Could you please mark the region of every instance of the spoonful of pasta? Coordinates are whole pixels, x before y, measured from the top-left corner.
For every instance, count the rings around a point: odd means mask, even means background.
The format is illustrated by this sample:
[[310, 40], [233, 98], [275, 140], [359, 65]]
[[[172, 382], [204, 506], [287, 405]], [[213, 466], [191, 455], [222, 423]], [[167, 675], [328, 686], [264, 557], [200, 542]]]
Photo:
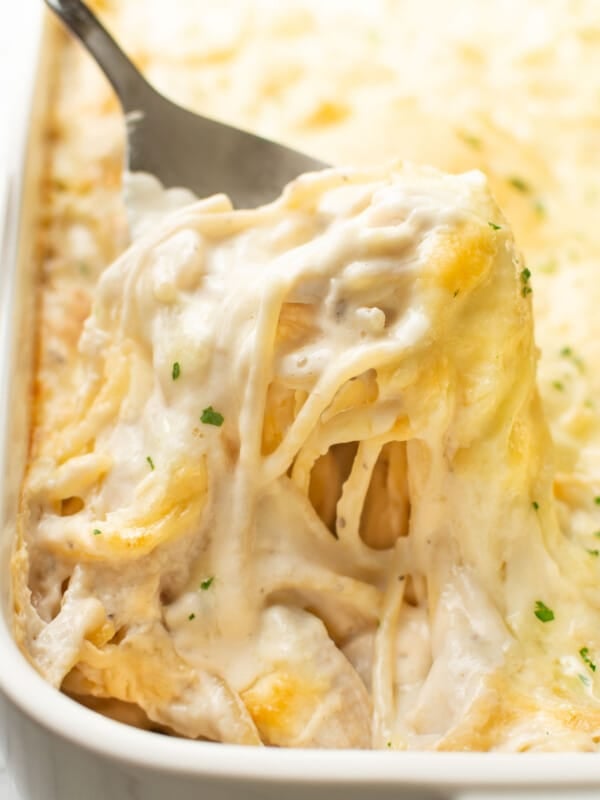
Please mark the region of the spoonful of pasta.
[[[158, 185], [147, 176], [153, 176], [166, 188], [188, 189], [195, 197], [182, 193], [191, 200], [219, 193], [226, 193], [237, 207], [254, 207], [274, 199], [288, 182], [304, 172], [324, 168], [324, 164], [304, 154], [263, 138], [196, 114], [170, 101], [150, 85], [92, 12], [82, 0], [46, 0], [47, 4], [74, 35], [78, 37], [98, 64], [115, 90], [126, 118], [127, 132], [126, 171], [134, 176], [139, 174], [146, 175], [145, 189]], [[139, 193], [126, 190], [126, 200], [129, 211], [136, 212], [135, 206]]]

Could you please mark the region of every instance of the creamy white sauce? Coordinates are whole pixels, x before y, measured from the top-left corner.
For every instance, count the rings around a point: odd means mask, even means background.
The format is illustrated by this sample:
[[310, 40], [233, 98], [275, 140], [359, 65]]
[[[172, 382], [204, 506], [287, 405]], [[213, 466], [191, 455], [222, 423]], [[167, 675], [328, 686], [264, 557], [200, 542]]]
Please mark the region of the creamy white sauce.
[[148, 173], [140, 172], [133, 173], [126, 171], [123, 177], [123, 189], [124, 199], [128, 212], [129, 222], [132, 238], [136, 238], [143, 233], [150, 230], [162, 221], [169, 212], [182, 208], [198, 200], [195, 194], [188, 189], [181, 187], [176, 187], [166, 190], [158, 178]]
[[[38, 516], [26, 533], [35, 549], [54, 551], [58, 562], [78, 564], [59, 611], [28, 644], [32, 658], [48, 678], [68, 689], [136, 703], [154, 720], [184, 735], [291, 746], [436, 747], [467, 724], [489, 691], [488, 679], [503, 672], [506, 657], [525, 663], [534, 598], [570, 592], [544, 548], [544, 538], [554, 534], [548, 482], [534, 460], [546, 452], [543, 422], [532, 417], [536, 401], [531, 317], [511, 239], [479, 173], [454, 177], [409, 166], [376, 172], [333, 170], [298, 179], [276, 203], [253, 211], [234, 211], [224, 197], [186, 206], [156, 223], [158, 186], [151, 186], [150, 225], [103, 275], [79, 345], [82, 381], [72, 420], [56, 434], [52, 457], [34, 464], [25, 495]], [[362, 517], [376, 474], [393, 483], [377, 503], [404, 492], [411, 511], [398, 511], [389, 542], [382, 550], [369, 545], [388, 513], [383, 506], [364, 531]], [[331, 533], [313, 507], [315, 492], [340, 493]], [[534, 448], [519, 473], [511, 465], [511, 438], [521, 429]], [[350, 441], [358, 444], [344, 483], [335, 448]], [[405, 461], [379, 462], [384, 444], [406, 447]], [[536, 575], [515, 590], [513, 572], [536, 562]], [[518, 356], [527, 364], [516, 384], [510, 366]], [[316, 462], [327, 454], [333, 471], [326, 478]], [[81, 507], [60, 513], [76, 496]], [[531, 510], [533, 490], [544, 510]], [[505, 507], [509, 485], [514, 509]]]
[[[95, 315], [86, 327], [76, 374], [56, 392], [53, 430], [35, 432], [38, 446], [24, 493], [23, 547], [17, 552], [18, 628], [25, 649], [48, 679], [82, 695], [91, 691], [140, 704], [153, 721], [185, 735], [258, 743], [482, 749], [597, 749], [599, 717], [594, 665], [600, 656], [597, 536], [600, 521], [598, 463], [597, 290], [598, 52], [594, 2], [459, 0], [450, 21], [438, 1], [316, 3], [231, 0], [211, 9], [199, 0], [184, 0], [169, 20], [132, 0], [103, 10], [156, 84], [188, 106], [311, 152], [328, 162], [373, 163], [400, 155], [456, 172], [482, 167], [514, 228], [529, 265], [541, 355], [539, 385], [555, 444], [556, 473], [534, 388], [534, 362], [528, 306], [512, 247], [497, 252], [493, 276], [513, 275], [502, 290], [489, 276], [480, 286], [466, 267], [477, 263], [477, 247], [467, 250], [453, 279], [440, 282], [437, 237], [475, 220], [502, 225], [496, 239], [503, 244], [507, 229], [494, 206], [472, 207], [483, 177], [413, 179], [372, 191], [382, 175], [357, 178], [355, 185], [319, 186], [318, 212], [299, 206], [246, 222], [227, 222], [228, 200], [217, 197], [167, 231], [161, 215], [189, 197], [161, 195], [149, 179], [141, 187], [151, 235], [104, 275]], [[57, 226], [76, 271], [81, 258], [105, 267], [115, 231], [103, 221], [117, 187], [93, 193], [110, 158], [118, 166], [120, 121], [99, 78], [74, 49], [65, 63], [64, 91], [53, 113], [59, 137], [50, 166], [52, 178], [73, 188]], [[364, 536], [385, 540], [391, 519], [407, 533], [405, 493], [410, 493], [410, 530], [390, 552], [361, 544], [359, 521], [363, 505], [380, 504], [386, 511]], [[281, 381], [270, 396], [268, 446], [257, 469], [261, 388], [276, 374]], [[259, 368], [280, 297], [301, 305], [281, 321], [286, 336]], [[44, 367], [45, 386], [59, 384], [69, 348], [60, 340]], [[401, 446], [387, 475], [378, 460], [381, 444], [393, 426]], [[339, 451], [314, 464], [331, 445], [348, 437], [361, 442], [354, 462]], [[226, 423], [215, 431], [197, 422], [206, 403], [223, 412]], [[86, 508], [70, 516], [58, 515], [61, 499], [81, 496]], [[67, 269], [60, 258], [50, 261], [48, 286], [59, 285]], [[341, 539], [335, 542], [311, 509], [320, 503]], [[57, 305], [51, 318], [60, 329], [72, 312]], [[316, 339], [302, 309], [318, 306]], [[555, 617], [545, 623], [534, 614], [541, 600]], [[308, 675], [297, 662], [297, 652], [310, 653]], [[302, 714], [317, 697], [326, 713]], [[359, 363], [367, 370], [341, 393]], [[388, 373], [382, 365], [397, 358], [403, 366]], [[170, 370], [180, 358], [182, 375], [174, 382]], [[351, 466], [337, 508], [333, 501]], [[301, 242], [307, 251], [285, 259]], [[344, 268], [326, 272], [337, 256]], [[99, 401], [98, 386], [112, 385]]]

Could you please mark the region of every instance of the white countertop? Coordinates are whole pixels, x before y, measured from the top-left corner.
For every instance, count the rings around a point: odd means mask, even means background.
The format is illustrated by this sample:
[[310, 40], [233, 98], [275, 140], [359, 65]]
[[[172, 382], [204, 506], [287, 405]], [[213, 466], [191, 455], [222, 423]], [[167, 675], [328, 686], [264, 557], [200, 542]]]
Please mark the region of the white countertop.
[[11, 792], [6, 773], [4, 769], [0, 773], [0, 797], [3, 800], [12, 800], [10, 791]]
[[18, 800], [17, 796], [10, 784], [10, 781], [5, 768], [4, 760], [2, 757], [0, 760], [0, 800]]

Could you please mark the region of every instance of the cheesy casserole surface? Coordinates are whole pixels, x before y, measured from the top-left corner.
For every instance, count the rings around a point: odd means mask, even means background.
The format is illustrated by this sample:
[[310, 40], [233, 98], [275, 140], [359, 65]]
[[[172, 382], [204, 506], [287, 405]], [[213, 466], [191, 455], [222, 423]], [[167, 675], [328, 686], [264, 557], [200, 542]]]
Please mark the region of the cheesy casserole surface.
[[24, 484], [12, 572], [16, 638], [33, 665], [56, 687], [98, 710], [139, 726], [194, 738], [277, 746], [532, 750], [596, 750], [600, 739], [600, 455], [597, 289], [600, 59], [600, 28], [592, 1], [456, 2], [450, 15], [442, 2], [182, 1], [169, 12], [163, 2], [96, 2], [97, 11], [159, 90], [200, 111], [295, 146], [338, 166], [297, 180], [272, 205], [237, 211], [220, 195], [174, 212], [128, 246], [120, 189], [123, 124], [111, 90], [77, 45], [56, 35], [40, 238], [39, 345], [30, 460]]

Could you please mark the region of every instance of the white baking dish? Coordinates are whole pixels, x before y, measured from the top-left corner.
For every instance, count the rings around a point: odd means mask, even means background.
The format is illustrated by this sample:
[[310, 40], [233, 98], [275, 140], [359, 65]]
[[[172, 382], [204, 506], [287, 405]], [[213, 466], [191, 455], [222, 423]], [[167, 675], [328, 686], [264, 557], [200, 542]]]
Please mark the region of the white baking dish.
[[44, 39], [41, 1], [22, 0], [12, 19], [10, 39], [0, 46], [0, 67], [4, 82], [0, 151], [0, 686], [5, 696], [1, 711], [8, 766], [23, 800], [164, 800], [195, 800], [200, 797], [222, 800], [334, 798], [452, 798], [488, 800], [502, 796], [583, 798], [600, 796], [600, 757], [592, 754], [498, 754], [313, 751], [244, 748], [180, 740], [134, 729], [95, 714], [52, 689], [30, 667], [12, 641], [9, 622], [8, 563], [19, 484], [25, 461], [29, 383], [31, 376], [33, 289], [32, 227], [36, 204], [36, 180], [40, 125], [44, 102], [43, 81]]

